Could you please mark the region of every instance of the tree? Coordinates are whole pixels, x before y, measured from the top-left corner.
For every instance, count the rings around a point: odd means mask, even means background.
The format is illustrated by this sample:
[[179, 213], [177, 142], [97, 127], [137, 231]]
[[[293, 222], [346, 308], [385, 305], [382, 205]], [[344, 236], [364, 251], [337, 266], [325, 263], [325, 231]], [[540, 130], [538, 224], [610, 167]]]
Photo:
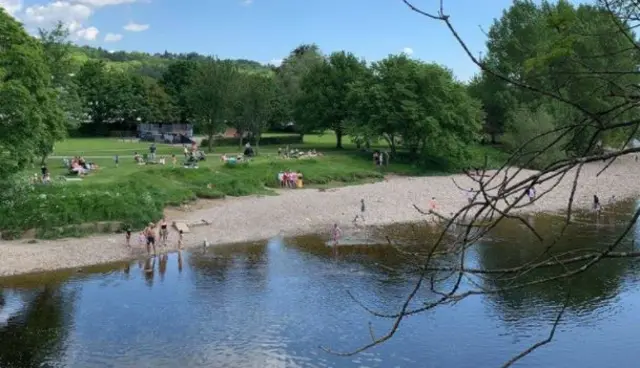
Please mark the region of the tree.
[[241, 125], [245, 130], [250, 133], [255, 140], [256, 152], [259, 152], [259, 144], [262, 133], [269, 127], [269, 123], [279, 114], [279, 91], [274, 77], [266, 75], [256, 74], [245, 74], [237, 77], [237, 101], [238, 113], [237, 120], [242, 121]]
[[300, 125], [303, 131], [310, 131], [316, 129], [324, 130], [329, 129], [334, 130], [336, 137], [336, 148], [342, 149], [342, 139], [345, 133], [345, 127], [349, 118], [353, 115], [350, 104], [347, 100], [350, 89], [350, 85], [364, 78], [367, 72], [366, 62], [358, 59], [355, 55], [342, 51], [333, 53], [326, 60], [312, 67], [308, 73], [303, 77], [300, 86], [300, 92], [297, 98], [294, 113], [296, 123]]
[[144, 88], [144, 95], [146, 99], [145, 105], [148, 107], [145, 115], [145, 121], [156, 122], [171, 122], [179, 120], [175, 111], [175, 107], [172, 103], [171, 98], [156, 79], [149, 77], [142, 77], [141, 81]]
[[434, 64], [426, 64], [403, 55], [393, 55], [372, 65], [369, 77], [352, 84], [348, 100], [356, 112], [352, 119], [352, 130], [363, 130], [368, 137], [382, 137], [388, 144], [392, 154], [396, 153], [399, 144], [406, 148], [414, 159], [420, 159], [425, 163], [434, 157], [447, 161], [447, 165], [454, 167], [463, 164], [468, 157], [467, 147], [477, 140], [482, 117], [479, 102], [468, 95], [465, 86], [454, 80], [452, 72]]
[[64, 114], [57, 104], [57, 94], [51, 83], [51, 77], [42, 47], [36, 40], [29, 36], [18, 22], [6, 13], [4, 9], [0, 9], [0, 75], [0, 179], [4, 179], [21, 169], [40, 153], [39, 145], [44, 142], [50, 144], [65, 134]]
[[162, 77], [161, 84], [164, 88], [167, 94], [171, 97], [173, 108], [176, 112], [180, 123], [185, 124], [191, 119], [193, 111], [191, 110], [191, 106], [188, 101], [188, 93], [189, 87], [193, 80], [196, 73], [197, 65], [194, 61], [188, 60], [180, 60], [170, 65]]
[[225, 125], [225, 121], [231, 119], [233, 114], [233, 109], [234, 87], [237, 83], [238, 73], [237, 67], [230, 61], [224, 60], [212, 59], [199, 64], [185, 93], [188, 108], [192, 113], [194, 117], [196, 125], [201, 127], [202, 131], [206, 133], [208, 140], [208, 152], [212, 151], [214, 135], [222, 130]]
[[152, 98], [166, 98], [157, 91], [150, 91], [153, 87], [145, 77], [130, 74], [121, 70], [110, 71], [104, 62], [91, 60], [84, 64], [78, 73], [77, 79], [84, 102], [88, 111], [88, 115], [94, 127], [94, 131], [105, 135], [109, 130], [109, 124], [118, 124], [128, 126], [134, 125], [139, 121], [149, 121], [158, 117], [158, 106], [154, 106], [155, 103], [162, 104], [167, 102], [150, 100]]
[[38, 33], [40, 42], [43, 47], [45, 59], [51, 73], [53, 87], [58, 91], [58, 102], [64, 111], [68, 128], [73, 129], [83, 122], [85, 112], [78, 91], [78, 87], [74, 79], [76, 68], [73, 61], [73, 46], [68, 40], [69, 32], [62, 22], [58, 22], [55, 27], [50, 30], [39, 29]]
[[[276, 71], [277, 80], [284, 96], [283, 105], [284, 116], [290, 120], [295, 120], [295, 105], [301, 94], [301, 84], [304, 77], [312, 69], [316, 66], [324, 62], [324, 58], [317, 45], [313, 44], [303, 44], [294, 49], [287, 58], [284, 59], [281, 65]], [[305, 132], [304, 130], [299, 130], [302, 137]]]

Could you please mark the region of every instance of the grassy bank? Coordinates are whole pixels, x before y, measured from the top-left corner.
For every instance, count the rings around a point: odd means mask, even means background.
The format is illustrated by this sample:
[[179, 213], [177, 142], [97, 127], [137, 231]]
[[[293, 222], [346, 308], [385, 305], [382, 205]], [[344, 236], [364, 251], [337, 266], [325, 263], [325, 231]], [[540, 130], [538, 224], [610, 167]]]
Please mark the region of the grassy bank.
[[[114, 227], [139, 229], [149, 222], [158, 220], [167, 206], [179, 205], [200, 198], [221, 198], [227, 196], [242, 196], [256, 194], [273, 194], [272, 188], [277, 187], [276, 176], [280, 170], [295, 170], [303, 173], [305, 186], [318, 187], [346, 185], [379, 180], [387, 173], [402, 175], [438, 175], [443, 173], [437, 170], [427, 170], [400, 162], [394, 162], [382, 172], [372, 164], [370, 154], [359, 152], [355, 149], [331, 150], [331, 146], [335, 144], [330, 135], [305, 137], [304, 149], [317, 149], [325, 155], [311, 159], [287, 160], [278, 158], [275, 152], [278, 147], [263, 147], [260, 156], [249, 163], [232, 166], [224, 165], [217, 157], [211, 156], [196, 169], [173, 168], [170, 164], [163, 166], [152, 165], [140, 166], [135, 164], [132, 158], [121, 152], [147, 152], [149, 144], [102, 139], [83, 139], [66, 141], [56, 146], [55, 156], [70, 156], [82, 154], [87, 157], [97, 157], [87, 160], [99, 165], [100, 169], [77, 182], [56, 180], [67, 172], [59, 157], [49, 159], [48, 166], [55, 181], [52, 185], [26, 186], [14, 194], [0, 206], [0, 228], [3, 238], [14, 238], [23, 236], [26, 231], [34, 232], [37, 238], [54, 238], [85, 235], [97, 231], [114, 231]], [[178, 167], [182, 162], [182, 147], [159, 146], [159, 155], [169, 155], [174, 152], [178, 157]], [[474, 155], [481, 162], [485, 154], [497, 155], [493, 150], [478, 148]], [[218, 153], [237, 153], [238, 147], [217, 148]], [[117, 168], [112, 158], [115, 154], [122, 156]], [[109, 226], [85, 226], [83, 225], [108, 222]], [[38, 168], [32, 168], [29, 173], [39, 172]], [[492, 156], [492, 162], [498, 159]]]

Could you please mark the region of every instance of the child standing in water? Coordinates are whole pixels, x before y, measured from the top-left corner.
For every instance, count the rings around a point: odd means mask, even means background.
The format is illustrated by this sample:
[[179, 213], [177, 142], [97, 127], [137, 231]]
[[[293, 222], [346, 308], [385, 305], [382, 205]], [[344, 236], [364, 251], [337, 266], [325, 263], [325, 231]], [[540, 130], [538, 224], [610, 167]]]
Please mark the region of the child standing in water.
[[179, 230], [178, 249], [182, 249], [183, 239], [183, 230]]
[[342, 234], [342, 230], [339, 227], [337, 223], [335, 223], [331, 233], [331, 239], [333, 243], [334, 246], [337, 246]]

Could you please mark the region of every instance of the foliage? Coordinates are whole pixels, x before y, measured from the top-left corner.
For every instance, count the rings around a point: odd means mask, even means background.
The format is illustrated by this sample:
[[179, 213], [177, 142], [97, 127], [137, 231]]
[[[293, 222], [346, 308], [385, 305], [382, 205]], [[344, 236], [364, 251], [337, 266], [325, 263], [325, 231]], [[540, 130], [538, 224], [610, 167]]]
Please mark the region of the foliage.
[[354, 54], [342, 51], [332, 53], [327, 59], [313, 66], [302, 79], [300, 85], [300, 92], [295, 103], [294, 115], [296, 123], [300, 126], [303, 131], [323, 130], [330, 129], [336, 133], [336, 148], [342, 148], [342, 138], [345, 133], [345, 127], [349, 118], [353, 115], [351, 105], [347, 98], [350, 90], [350, 85], [359, 81], [367, 74], [367, 67], [365, 62], [357, 58]]
[[469, 156], [467, 147], [477, 140], [482, 116], [479, 102], [468, 95], [465, 86], [454, 80], [450, 71], [434, 64], [426, 64], [409, 58], [405, 55], [396, 55], [373, 64], [370, 77], [353, 84], [349, 99], [357, 111], [353, 118], [355, 125], [350, 128], [357, 132], [361, 127], [366, 137], [381, 137], [386, 140], [392, 152], [395, 153], [400, 145], [407, 149], [413, 158], [424, 163], [434, 158], [445, 159], [448, 166], [455, 167], [464, 165]]
[[561, 139], [561, 132], [555, 132], [557, 129], [557, 123], [554, 119], [553, 113], [548, 111], [544, 106], [540, 106], [537, 110], [532, 111], [526, 108], [521, 108], [511, 112], [507, 118], [506, 126], [508, 133], [505, 134], [503, 142], [506, 147], [511, 151], [520, 153], [518, 155], [519, 164], [528, 166], [537, 169], [541, 169], [558, 160], [566, 157], [563, 151], [564, 146], [567, 142], [566, 139]]
[[[583, 124], [585, 115], [592, 119], [597, 116], [601, 124], [613, 125], [637, 115], [636, 106], [629, 107], [625, 102], [629, 95], [635, 93], [640, 77], [636, 71], [640, 60], [638, 50], [634, 47], [629, 47], [629, 41], [636, 38], [623, 19], [617, 19], [607, 7], [587, 4], [574, 5], [566, 1], [559, 2], [516, 0], [500, 19], [495, 21], [489, 32], [488, 51], [483, 63], [492, 73], [483, 72], [470, 86], [470, 93], [482, 100], [487, 118], [484, 129], [492, 134], [505, 130], [509, 134], [509, 130], [504, 125], [509, 116], [521, 115], [521, 109], [533, 111], [533, 116], [541, 116], [554, 124], [543, 123], [550, 128], [584, 125], [579, 129], [574, 129], [564, 151], [573, 155], [584, 155], [595, 149], [591, 137], [596, 127]], [[606, 130], [599, 138], [614, 145], [623, 144], [633, 128]], [[512, 121], [510, 137], [519, 136], [530, 128], [519, 129]], [[569, 108], [560, 109], [551, 106], [559, 97]], [[493, 73], [507, 77], [520, 85], [508, 84]]]
[[64, 136], [64, 113], [57, 103], [57, 93], [51, 82], [51, 76], [42, 47], [39, 43], [27, 34], [19, 23], [5, 12], [4, 9], [0, 9], [0, 79], [0, 180], [4, 180], [10, 175], [20, 170], [42, 151], [39, 146], [43, 144], [51, 145], [54, 140]]
[[295, 115], [295, 102], [300, 98], [303, 78], [316, 66], [324, 62], [324, 57], [316, 44], [303, 44], [294, 49], [276, 70], [276, 76], [281, 89], [286, 97], [284, 101], [288, 102], [284, 108], [285, 114], [292, 121]]
[[278, 116], [279, 103], [279, 89], [274, 77], [255, 74], [246, 74], [244, 75], [239, 75], [236, 88], [235, 105], [236, 111], [235, 120], [242, 122], [240, 132], [246, 131], [250, 133], [256, 145], [259, 146], [260, 140], [262, 135], [266, 130], [271, 122]]
[[196, 125], [207, 135], [209, 153], [212, 149], [213, 136], [217, 133], [223, 130], [226, 121], [231, 119], [233, 111], [231, 106], [234, 96], [234, 89], [238, 76], [238, 72], [237, 67], [228, 61], [218, 60], [207, 60], [199, 65], [194, 74], [194, 79], [186, 91], [187, 104], [194, 117]]

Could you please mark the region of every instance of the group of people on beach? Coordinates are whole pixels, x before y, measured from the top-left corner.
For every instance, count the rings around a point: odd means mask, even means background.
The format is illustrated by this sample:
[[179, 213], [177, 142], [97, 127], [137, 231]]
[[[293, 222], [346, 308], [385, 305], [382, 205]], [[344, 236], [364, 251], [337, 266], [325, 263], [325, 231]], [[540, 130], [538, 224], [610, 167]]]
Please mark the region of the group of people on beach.
[[[147, 253], [150, 254], [153, 248], [153, 254], [156, 254], [156, 245], [157, 233], [159, 236], [159, 241], [161, 246], [166, 247], [169, 235], [169, 225], [165, 216], [157, 223], [150, 222], [139, 235], [139, 245], [146, 244]], [[127, 247], [131, 247], [131, 242], [132, 232], [130, 228], [127, 228], [125, 238]], [[181, 249], [183, 242], [183, 230], [178, 230], [178, 248]], [[159, 231], [156, 233], [156, 228]]]
[[277, 175], [277, 179], [279, 184], [281, 188], [288, 188], [292, 189], [297, 188], [303, 188], [303, 174], [299, 171], [284, 170], [286, 171], [280, 171]]

